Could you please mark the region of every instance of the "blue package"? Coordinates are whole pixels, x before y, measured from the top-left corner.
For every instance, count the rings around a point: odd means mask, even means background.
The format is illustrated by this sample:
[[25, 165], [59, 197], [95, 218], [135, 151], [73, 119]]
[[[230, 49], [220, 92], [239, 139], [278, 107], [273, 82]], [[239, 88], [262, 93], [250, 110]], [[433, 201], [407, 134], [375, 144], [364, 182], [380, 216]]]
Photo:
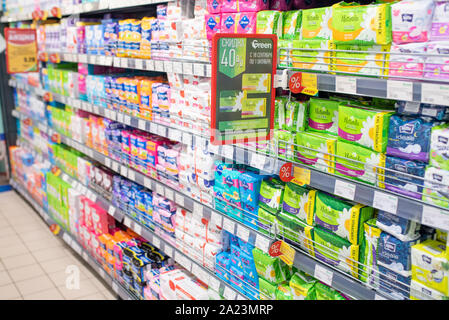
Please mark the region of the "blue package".
[[244, 172], [239, 177], [239, 184], [240, 196], [241, 202], [245, 210], [253, 212], [258, 205], [260, 187], [263, 176], [250, 172]]
[[223, 195], [226, 201], [230, 202], [238, 206], [241, 206], [240, 198], [239, 185], [239, 178], [241, 174], [242, 173], [236, 170], [228, 169], [223, 171], [223, 183], [224, 193]]
[[215, 186], [223, 188], [224, 187], [223, 176], [223, 171], [228, 169], [229, 167], [230, 169], [230, 164], [217, 160], [216, 160], [214, 164], [215, 180]]
[[427, 104], [415, 102], [405, 101], [398, 101], [395, 106], [397, 113], [401, 115], [413, 116], [417, 116], [428, 117], [437, 120], [449, 120], [449, 109], [444, 106]]
[[386, 232], [392, 235], [402, 241], [408, 241], [406, 240], [416, 239], [419, 234], [420, 229], [421, 225], [418, 222], [403, 218], [396, 215], [380, 210], [379, 209], [376, 223], [377, 227]]
[[252, 254], [248, 254], [245, 252], [241, 252], [240, 259], [242, 262], [243, 271], [245, 276], [246, 277], [253, 280], [254, 283], [258, 283], [257, 279], [258, 277], [257, 271]]
[[223, 213], [227, 214], [230, 208], [225, 202], [217, 198], [215, 200], [215, 209]]
[[215, 272], [218, 277], [224, 281], [228, 283], [229, 283], [230, 279], [230, 275], [229, 271], [225, 270], [225, 269], [220, 267], [216, 267]]
[[404, 276], [400, 274], [389, 269], [379, 265], [379, 290], [389, 294], [396, 299], [402, 300], [409, 299], [410, 293], [411, 276]]
[[230, 207], [228, 204], [228, 208], [227, 215], [233, 218], [234, 219], [238, 220], [238, 221], [243, 223], [244, 221], [243, 219], [244, 215], [243, 211], [241, 209], [233, 207]]
[[241, 251], [249, 255], [252, 255], [252, 250], [253, 250], [255, 246], [249, 242], [247, 242], [238, 237], [237, 238]]
[[244, 295], [245, 295], [244, 282], [244, 277], [243, 272], [234, 266], [232, 266], [230, 270], [230, 282], [231, 286]]
[[402, 241], [385, 232], [381, 232], [378, 242], [378, 265], [382, 266], [398, 273], [404, 276], [409, 276], [411, 273], [411, 247], [416, 244], [420, 242], [419, 235], [415, 239], [407, 241]]
[[225, 233], [227, 233], [229, 237], [229, 241], [230, 245], [235, 245], [233, 246], [239, 247], [238, 238], [238, 237], [231, 233], [227, 232]]
[[[421, 200], [424, 183], [424, 180], [415, 177], [420, 177], [424, 178], [426, 166], [424, 163], [416, 161], [402, 159], [390, 156], [386, 156], [386, 169], [390, 169], [399, 172], [395, 172], [386, 170], [385, 175], [385, 189], [401, 194]], [[400, 172], [410, 175], [415, 176], [413, 177], [402, 174]]]
[[421, 161], [427, 163], [429, 158], [430, 140], [433, 122], [427, 122], [420, 118], [401, 117], [401, 116], [394, 115], [390, 117], [388, 141], [386, 153], [390, 156], [398, 157], [404, 159]]
[[242, 253], [240, 248], [237, 246], [231, 243], [230, 247], [231, 249], [230, 260], [231, 266], [236, 266], [239, 268], [241, 268], [242, 267], [241, 254]]
[[246, 211], [244, 212], [243, 223], [248, 226], [252, 228], [257, 229], [258, 227], [258, 217], [257, 213], [258, 208], [257, 206], [255, 213]]
[[220, 266], [226, 270], [229, 270], [230, 266], [230, 253], [225, 251], [224, 251], [216, 255], [216, 264]]
[[252, 300], [259, 300], [259, 290], [250, 284], [245, 281], [244, 284], [244, 288], [246, 297]]

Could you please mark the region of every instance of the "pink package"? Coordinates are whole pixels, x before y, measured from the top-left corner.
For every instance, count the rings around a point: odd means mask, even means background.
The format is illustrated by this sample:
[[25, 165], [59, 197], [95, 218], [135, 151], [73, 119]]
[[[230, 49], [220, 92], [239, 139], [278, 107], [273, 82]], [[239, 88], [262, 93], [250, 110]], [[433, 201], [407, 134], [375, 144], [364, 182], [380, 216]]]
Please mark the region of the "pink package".
[[254, 33], [256, 32], [256, 24], [257, 12], [243, 12], [239, 13], [223, 13], [222, 18], [221, 33], [237, 33], [241, 34]]
[[[409, 43], [411, 44], [393, 45], [392, 44], [390, 52], [389, 75], [395, 76], [414, 77], [422, 77], [423, 73], [424, 65], [425, 61], [425, 57], [421, 55], [413, 55], [416, 54], [421, 54], [426, 53], [427, 49], [427, 43]], [[402, 53], [401, 55], [393, 54], [397, 52], [398, 53]]]
[[238, 7], [239, 1], [237, 0], [223, 0], [222, 3], [221, 12], [224, 13], [234, 13], [239, 12]]
[[96, 204], [94, 204], [91, 211], [92, 217], [93, 228], [96, 235], [100, 235], [104, 233], [108, 233], [108, 231], [109, 221], [107, 212]]
[[205, 15], [207, 39], [211, 40], [214, 34], [220, 32], [221, 26], [221, 19], [222, 15], [220, 14], [209, 14]]
[[212, 14], [217, 13], [221, 13], [223, 0], [207, 0], [207, 11]]
[[238, 0], [238, 11], [241, 12], [256, 12], [269, 9], [269, 1], [267, 0]]
[[277, 10], [284, 11], [291, 10], [292, 8], [293, 1], [287, 0], [271, 0], [270, 3], [270, 10]]

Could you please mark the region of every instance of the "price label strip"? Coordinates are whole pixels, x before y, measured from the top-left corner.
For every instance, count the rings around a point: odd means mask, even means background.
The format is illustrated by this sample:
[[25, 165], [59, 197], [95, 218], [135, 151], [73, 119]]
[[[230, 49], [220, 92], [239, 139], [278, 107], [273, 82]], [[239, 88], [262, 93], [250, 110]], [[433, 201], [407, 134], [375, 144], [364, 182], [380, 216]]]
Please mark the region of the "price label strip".
[[335, 183], [334, 194], [350, 200], [354, 201], [356, 186], [357, 185], [341, 180], [336, 180]]
[[398, 199], [396, 196], [390, 195], [389, 194], [377, 191], [374, 191], [373, 207], [394, 214], [398, 213], [397, 212], [398, 203]]

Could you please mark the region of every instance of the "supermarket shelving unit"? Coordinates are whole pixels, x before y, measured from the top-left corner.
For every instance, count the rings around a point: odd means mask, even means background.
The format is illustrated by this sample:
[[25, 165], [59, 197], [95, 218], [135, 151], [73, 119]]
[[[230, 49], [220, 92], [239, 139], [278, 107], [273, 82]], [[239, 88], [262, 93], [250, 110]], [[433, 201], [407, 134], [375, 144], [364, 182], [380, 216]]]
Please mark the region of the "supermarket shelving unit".
[[[325, 173], [303, 165], [294, 164], [310, 171], [310, 186], [317, 189], [366, 205], [371, 206], [426, 225], [449, 231], [449, 210], [435, 206], [362, 183]], [[431, 103], [449, 106], [449, 85], [437, 82], [424, 82], [405, 80], [361, 77], [321, 73], [317, 75], [317, 87], [319, 91], [346, 93], [356, 95]], [[102, 154], [79, 143], [68, 137], [58, 134], [61, 142], [79, 151], [125, 177], [164, 196], [190, 211], [200, 212], [204, 217], [220, 220], [224, 229], [244, 239], [254, 238], [256, 246], [267, 252], [270, 244], [276, 238], [267, 236], [216, 210], [211, 206], [195, 201], [188, 196], [117, 162]], [[117, 220], [121, 221], [178, 262], [214, 289], [223, 290], [227, 299], [241, 299], [245, 298], [215, 276], [213, 272], [203, 267], [165, 241], [165, 240], [121, 210], [113, 206], [104, 198], [65, 173], [61, 173], [63, 179], [98, 204]], [[150, 60], [49, 52], [48, 55], [57, 55], [59, 60], [158, 72], [171, 72], [209, 77], [211, 73], [210, 63], [188, 59]], [[87, 102], [53, 93], [52, 98], [56, 101], [149, 132], [186, 144], [205, 146], [208, 142], [208, 137], [192, 133], [182, 128], [177, 128], [149, 121], [97, 106]], [[392, 298], [388, 294], [374, 290], [357, 280], [311, 257], [298, 248], [295, 255], [294, 265], [355, 299], [371, 300]], [[280, 158], [259, 153], [235, 145], [230, 146], [209, 146], [212, 152], [225, 158], [260, 169], [265, 172], [278, 174], [280, 169], [286, 162]], [[74, 14], [93, 14], [126, 8], [131, 10], [169, 1], [133, 1], [105, 0], [63, 9], [62, 16]], [[22, 119], [29, 118], [14, 109], [11, 93], [5, 89], [9, 86], [27, 90], [38, 96], [43, 96], [47, 93], [41, 89], [23, 85], [12, 80], [2, 79], [2, 101], [5, 114]], [[103, 276], [105, 272], [80, 247], [70, 235], [61, 231], [62, 238], [68, 243]], [[47, 213], [34, 202], [23, 187], [15, 181], [10, 181], [14, 188], [25, 197], [48, 223], [52, 223]], [[288, 88], [289, 79], [297, 71], [284, 69], [279, 70], [275, 81], [277, 87]], [[114, 280], [105, 275], [107, 281], [123, 299], [135, 298]], [[31, 19], [31, 14], [2, 17], [0, 22], [5, 23]], [[57, 132], [43, 124], [37, 122], [33, 125], [50, 136]], [[28, 142], [21, 138], [18, 143], [32, 148]], [[15, 136], [11, 136], [8, 140], [11, 146], [15, 141]], [[2, 58], [0, 71], [6, 74]]]

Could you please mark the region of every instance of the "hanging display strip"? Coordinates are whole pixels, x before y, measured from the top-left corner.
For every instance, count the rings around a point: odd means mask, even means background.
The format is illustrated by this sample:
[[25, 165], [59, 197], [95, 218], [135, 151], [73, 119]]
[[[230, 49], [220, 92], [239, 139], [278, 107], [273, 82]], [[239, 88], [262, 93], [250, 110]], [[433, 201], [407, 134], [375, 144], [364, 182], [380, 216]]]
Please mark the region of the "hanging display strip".
[[[201, 204], [186, 196], [138, 172], [128, 168], [126, 172], [128, 179], [166, 196], [168, 191], [175, 193], [174, 201], [180, 205], [191, 211], [198, 211], [199, 206], [202, 206], [203, 216], [222, 220], [223, 229], [237, 236], [248, 235], [248, 237], [255, 237], [255, 245], [264, 251], [268, 252], [272, 239], [260, 233], [248, 228], [236, 220], [219, 212], [214, 211], [210, 208]], [[357, 299], [366, 300], [372, 300], [376, 296], [382, 296], [387, 294], [375, 291], [345, 274], [333, 269], [310, 257], [301, 251], [296, 250], [295, 259], [293, 265], [299, 269], [312, 274], [317, 270], [319, 278], [325, 276], [332, 279], [331, 286]], [[171, 253], [172, 247], [175, 260], [179, 261], [181, 265], [189, 267], [189, 271], [198, 273], [202, 270], [206, 269], [192, 262], [188, 257], [156, 235], [150, 230], [126, 214], [122, 213], [124, 218], [122, 222], [146, 239], [154, 244], [164, 244], [164, 247], [158, 247], [167, 254]], [[81, 144], [67, 137], [61, 135], [61, 142], [85, 154], [116, 172], [120, 174], [125, 171], [120, 169], [125, 167], [92, 149], [88, 148]], [[53, 130], [44, 125], [40, 125], [40, 129], [51, 135]], [[109, 214], [117, 212], [121, 213], [119, 208], [111, 209], [111, 205], [108, 210]], [[28, 118], [15, 111], [14, 115], [22, 119]], [[209, 275], [211, 283], [215, 286], [216, 277]], [[237, 294], [235, 299], [241, 299], [241, 295]], [[235, 154], [243, 155], [236, 150], [241, 148], [236, 148]], [[221, 146], [227, 148], [235, 148], [232, 146]], [[251, 164], [251, 157], [248, 153], [249, 161]], [[94, 198], [98, 201], [101, 197]], [[73, 179], [67, 176], [66, 179]], [[199, 276], [204, 276], [204, 273]]]
[[[136, 296], [124, 288], [119, 282], [115, 280], [108, 274], [104, 270], [94, 259], [87, 251], [83, 249], [76, 239], [72, 237], [69, 233], [65, 231], [61, 227], [61, 229], [57, 235], [62, 239], [90, 265], [103, 279], [113, 290], [121, 299], [128, 300], [137, 300]], [[48, 226], [55, 224], [48, 214], [28, 193], [19, 183], [12, 179], [11, 178], [10, 183], [16, 191], [24, 197], [31, 205], [44, 219]]]
[[[171, 2], [172, 0], [167, 0], [163, 1], [159, 0], [129, 0], [125, 1], [119, 0], [100, 0], [98, 1], [64, 6], [61, 10], [61, 16], [66, 16], [74, 14], [93, 13], [97, 11], [104, 11], [102, 10], [129, 8], [140, 6]], [[8, 15], [4, 15], [1, 19], [0, 22], [5, 23], [26, 20], [32, 20], [32, 13], [31, 12], [27, 13], [16, 13]]]
[[[399, 100], [419, 102], [440, 105], [449, 106], [449, 84], [427, 83], [417, 81], [397, 80], [390, 80], [374, 78], [350, 76], [340, 76], [329, 74], [323, 74], [301, 73], [316, 78], [316, 89], [320, 91], [351, 94], [356, 95]], [[277, 76], [283, 79], [278, 84], [279, 87], [287, 88], [289, 84], [289, 80], [298, 72], [289, 70], [286, 74], [282, 70], [278, 70]]]

